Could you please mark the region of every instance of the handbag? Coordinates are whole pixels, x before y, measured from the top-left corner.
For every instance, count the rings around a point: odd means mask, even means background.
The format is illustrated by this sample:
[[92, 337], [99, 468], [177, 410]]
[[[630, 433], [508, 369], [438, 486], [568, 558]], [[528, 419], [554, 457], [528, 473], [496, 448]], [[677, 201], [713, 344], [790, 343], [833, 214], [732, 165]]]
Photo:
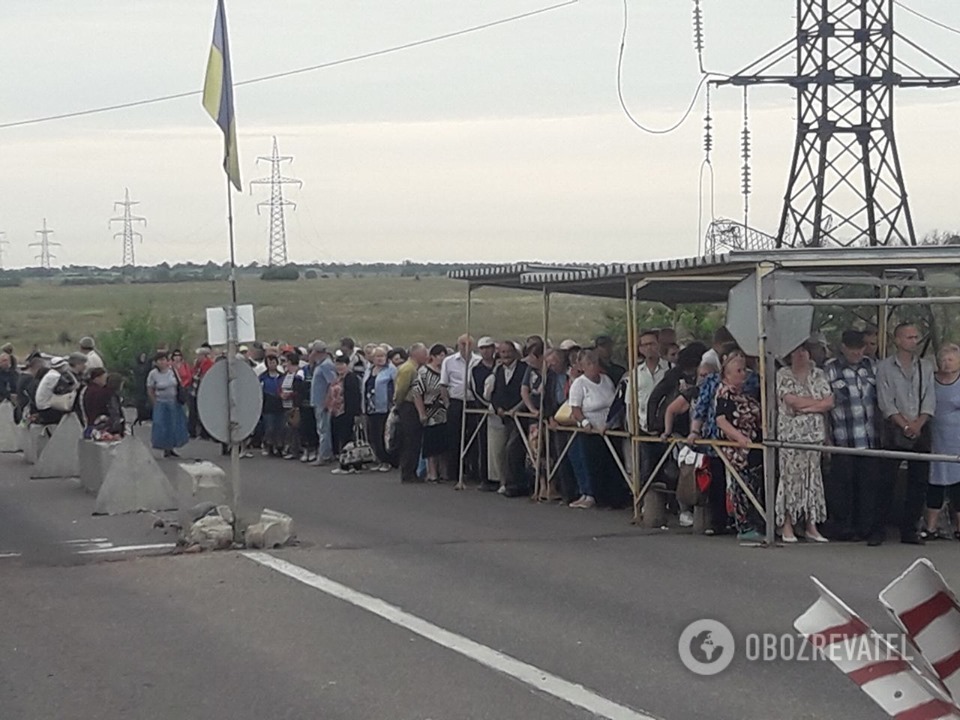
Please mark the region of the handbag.
[[189, 398], [189, 392], [188, 388], [178, 383], [177, 388], [177, 394], [176, 401], [181, 405], [187, 405]]
[[[932, 439], [930, 422], [925, 423], [919, 435], [915, 438], [910, 438], [905, 435], [902, 430], [891, 418], [887, 418], [883, 425], [883, 431], [882, 444], [885, 449], [907, 452], [929, 453], [932, 449]], [[918, 364], [918, 397], [921, 404], [923, 399], [923, 373], [922, 360]]]
[[560, 407], [554, 415], [554, 419], [559, 425], [570, 426], [576, 425], [576, 422], [573, 417], [572, 412], [573, 409], [570, 403], [567, 399]]
[[357, 418], [354, 427], [354, 440], [345, 444], [338, 458], [341, 468], [354, 468], [359, 469], [365, 464], [371, 464], [376, 462], [376, 457], [372, 447], [367, 440], [362, 418]]
[[63, 412], [70, 412], [74, 406], [77, 394], [77, 390], [73, 390], [63, 394], [54, 394], [51, 399], [50, 406], [52, 409]]

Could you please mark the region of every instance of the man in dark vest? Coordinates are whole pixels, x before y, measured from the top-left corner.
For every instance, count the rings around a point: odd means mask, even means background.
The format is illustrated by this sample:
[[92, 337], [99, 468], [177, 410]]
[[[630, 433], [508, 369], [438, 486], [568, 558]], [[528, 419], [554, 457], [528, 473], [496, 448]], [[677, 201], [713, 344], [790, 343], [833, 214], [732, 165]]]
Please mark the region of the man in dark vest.
[[497, 417], [490, 417], [488, 427], [489, 479], [499, 481], [499, 493], [509, 496], [519, 496], [529, 491], [525, 470], [525, 447], [515, 420], [511, 414], [522, 408], [521, 388], [526, 366], [520, 359], [520, 349], [514, 342], [504, 341], [499, 344], [498, 353], [500, 361], [492, 375], [486, 380], [485, 395]]

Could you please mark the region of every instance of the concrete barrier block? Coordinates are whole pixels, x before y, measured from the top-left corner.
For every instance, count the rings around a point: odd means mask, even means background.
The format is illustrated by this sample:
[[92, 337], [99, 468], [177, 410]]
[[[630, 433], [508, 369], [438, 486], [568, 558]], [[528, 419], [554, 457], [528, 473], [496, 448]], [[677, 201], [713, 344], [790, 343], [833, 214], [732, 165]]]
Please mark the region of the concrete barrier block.
[[12, 453], [20, 450], [19, 431], [14, 419], [14, 409], [12, 404], [8, 401], [3, 401], [0, 405], [0, 453]]
[[246, 547], [251, 548], [276, 548], [287, 544], [296, 537], [292, 519], [289, 515], [268, 509], [264, 509], [259, 522], [247, 528], [244, 538]]
[[200, 503], [209, 502], [219, 505], [233, 506], [232, 488], [223, 469], [208, 460], [189, 463], [181, 463], [178, 467], [175, 483], [179, 512], [180, 526], [185, 529], [190, 527], [192, 520], [189, 510]]
[[24, 455], [24, 461], [29, 464], [36, 464], [42, 452], [49, 440], [55, 426], [46, 426], [33, 424], [21, 429], [21, 445]]
[[642, 512], [642, 525], [646, 528], [657, 528], [662, 527], [667, 524], [667, 516], [666, 505], [669, 494], [663, 489], [659, 488], [654, 484], [643, 497]]
[[177, 506], [176, 497], [170, 482], [154, 458], [151, 452], [137, 437], [129, 436], [118, 444], [97, 496], [94, 514], [112, 515], [136, 512], [174, 510]]
[[91, 494], [98, 494], [99, 490], [116, 454], [121, 441], [111, 442], [99, 442], [81, 439], [78, 443], [78, 452], [80, 479], [82, 487]]
[[693, 532], [697, 534], [704, 534], [706, 530], [712, 526], [710, 508], [707, 506], [698, 505], [694, 507], [693, 516], [694, 514]]
[[40, 455], [35, 467], [31, 474], [31, 478], [67, 478], [79, 476], [79, 460], [77, 443], [82, 435], [82, 428], [79, 420], [74, 413], [69, 413], [62, 418]]

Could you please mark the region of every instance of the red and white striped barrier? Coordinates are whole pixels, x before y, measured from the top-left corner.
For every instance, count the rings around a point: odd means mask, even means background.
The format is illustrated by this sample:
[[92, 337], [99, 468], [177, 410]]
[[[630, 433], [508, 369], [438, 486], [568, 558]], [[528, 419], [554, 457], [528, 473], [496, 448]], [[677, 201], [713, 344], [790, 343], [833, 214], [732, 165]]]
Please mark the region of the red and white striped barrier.
[[929, 560], [919, 559], [906, 571], [887, 586], [880, 594], [880, 600], [949, 694], [955, 699], [960, 699], [960, 606], [956, 596]]
[[960, 720], [960, 710], [943, 690], [928, 679], [841, 600], [815, 578], [811, 578], [819, 591], [820, 597], [808, 610], [795, 621], [794, 626], [815, 647], [854, 682], [891, 717], [897, 720]]

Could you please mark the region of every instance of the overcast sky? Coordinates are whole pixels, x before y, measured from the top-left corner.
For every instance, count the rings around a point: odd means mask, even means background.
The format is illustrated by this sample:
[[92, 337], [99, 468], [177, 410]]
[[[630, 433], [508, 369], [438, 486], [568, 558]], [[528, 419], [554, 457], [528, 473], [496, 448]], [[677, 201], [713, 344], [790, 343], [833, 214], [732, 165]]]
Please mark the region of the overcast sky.
[[[631, 261], [697, 254], [698, 169], [702, 155], [702, 101], [682, 130], [662, 138], [645, 135], [628, 123], [616, 100], [616, 64], [622, 21], [621, 0], [582, 0], [577, 4], [531, 18], [398, 53], [236, 89], [243, 183], [269, 172], [255, 157], [269, 154], [273, 134], [295, 161], [284, 173], [304, 180], [287, 194], [299, 207], [287, 217], [289, 252], [294, 261], [514, 261]], [[107, 223], [127, 186], [148, 223], [138, 262], [225, 260], [227, 252], [221, 136], [195, 96], [155, 105], [0, 131], [0, 230], [6, 231], [6, 266], [34, 265], [34, 233], [45, 217], [53, 230], [58, 264], [117, 264], [122, 246]], [[0, 51], [0, 123], [202, 88], [216, 0], [3, 0]], [[227, 9], [235, 80], [321, 63], [454, 31], [553, 4], [550, 0], [228, 0]], [[629, 106], [641, 120], [655, 126], [671, 125], [686, 106], [699, 76], [691, 40], [691, 0], [632, 0], [624, 81]], [[898, 138], [918, 233], [957, 227], [955, 168], [959, 160], [960, 89], [901, 91], [898, 96]], [[707, 69], [732, 73], [793, 35], [793, 0], [705, 0]], [[793, 105], [789, 91], [763, 88], [751, 92], [751, 125], [754, 149], [751, 225], [772, 233], [776, 229], [793, 140]], [[734, 89], [715, 92], [717, 215], [741, 218], [739, 141], [742, 96]], [[264, 188], [235, 197], [239, 261], [266, 260], [268, 215], [257, 215], [256, 204], [269, 196]], [[957, 37], [898, 11], [899, 30], [959, 66]], [[910, 6], [960, 27], [960, 4], [952, 0], [907, 0]]]

